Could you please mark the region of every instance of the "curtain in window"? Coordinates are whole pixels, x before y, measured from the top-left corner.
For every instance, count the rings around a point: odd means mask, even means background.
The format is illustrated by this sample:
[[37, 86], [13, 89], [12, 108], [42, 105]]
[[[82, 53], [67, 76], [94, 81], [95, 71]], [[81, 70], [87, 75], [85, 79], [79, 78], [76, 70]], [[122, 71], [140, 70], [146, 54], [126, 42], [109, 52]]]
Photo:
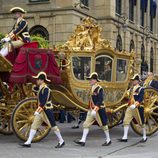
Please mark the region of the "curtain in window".
[[141, 6], [140, 4], [141, 10], [143, 10], [145, 13], [147, 10], [148, 4], [148, 0], [141, 0]]
[[156, 0], [150, 0], [150, 16], [154, 18], [156, 17], [157, 4]]

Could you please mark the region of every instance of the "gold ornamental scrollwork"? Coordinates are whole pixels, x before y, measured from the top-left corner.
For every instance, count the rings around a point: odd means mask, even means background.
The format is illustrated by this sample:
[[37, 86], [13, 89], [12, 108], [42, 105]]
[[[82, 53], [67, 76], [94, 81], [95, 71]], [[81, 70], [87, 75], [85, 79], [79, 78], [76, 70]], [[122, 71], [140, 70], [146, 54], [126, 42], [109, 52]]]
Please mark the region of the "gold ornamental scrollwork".
[[69, 39], [62, 47], [63, 50], [76, 51], [83, 51], [81, 50], [88, 51], [95, 51], [95, 52], [100, 49], [108, 48], [112, 48], [111, 46], [111, 42], [102, 38], [101, 37], [102, 28], [97, 24], [95, 20], [89, 17], [88, 17], [84, 19], [83, 20], [81, 24], [76, 26], [76, 28], [74, 32], [70, 37]]
[[5, 58], [0, 55], [0, 72], [10, 72], [12, 69], [12, 64]]

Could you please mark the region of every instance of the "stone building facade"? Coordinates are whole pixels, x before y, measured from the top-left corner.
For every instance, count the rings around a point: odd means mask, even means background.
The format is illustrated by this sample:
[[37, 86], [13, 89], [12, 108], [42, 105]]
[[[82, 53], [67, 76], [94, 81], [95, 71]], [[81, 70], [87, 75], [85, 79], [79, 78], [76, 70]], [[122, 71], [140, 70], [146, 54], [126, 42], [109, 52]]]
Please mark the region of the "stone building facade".
[[[17, 6], [25, 8], [27, 11], [25, 18], [28, 20], [31, 34], [40, 34], [50, 41], [50, 46], [53, 46], [55, 44], [61, 44], [65, 42], [74, 30], [75, 26], [81, 22], [84, 17], [89, 16], [95, 19], [103, 28], [102, 32], [102, 36], [112, 42], [112, 46], [116, 48], [116, 49], [130, 51], [133, 49], [137, 54], [138, 60], [144, 68], [144, 65], [148, 65], [148, 70], [158, 74], [158, 22], [157, 18], [158, 14], [156, 8], [157, 7], [156, 0], [19, 0], [1, 0], [0, 11], [0, 32], [7, 33], [12, 27], [14, 23], [14, 20], [11, 14], [8, 12], [12, 7]], [[147, 64], [144, 62], [147, 61]]]

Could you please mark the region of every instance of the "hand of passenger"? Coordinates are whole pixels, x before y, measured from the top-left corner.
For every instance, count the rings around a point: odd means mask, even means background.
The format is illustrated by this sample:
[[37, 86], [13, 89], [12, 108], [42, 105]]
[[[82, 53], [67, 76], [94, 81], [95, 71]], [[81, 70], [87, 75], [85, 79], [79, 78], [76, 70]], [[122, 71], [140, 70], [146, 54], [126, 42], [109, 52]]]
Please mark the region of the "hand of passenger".
[[34, 115], [36, 116], [39, 115], [39, 112], [35, 111]]
[[136, 107], [135, 103], [134, 105], [133, 103], [130, 107], [131, 109], [135, 109]]
[[96, 111], [94, 110], [91, 111], [91, 116], [96, 117]]

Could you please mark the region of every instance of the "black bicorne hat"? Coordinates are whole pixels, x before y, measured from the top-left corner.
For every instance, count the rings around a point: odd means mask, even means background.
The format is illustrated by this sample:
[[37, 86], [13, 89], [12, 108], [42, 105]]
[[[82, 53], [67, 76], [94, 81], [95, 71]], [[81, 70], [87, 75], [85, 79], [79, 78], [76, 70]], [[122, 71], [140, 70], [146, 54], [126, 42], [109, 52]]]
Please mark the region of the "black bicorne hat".
[[10, 12], [13, 13], [20, 12], [24, 14], [27, 12], [22, 8], [20, 7], [14, 7], [10, 9]]
[[43, 80], [48, 82], [52, 82], [48, 79], [47, 80], [47, 76], [45, 72], [40, 72], [36, 75], [38, 76], [32, 76], [33, 78]]
[[93, 74], [92, 72], [90, 76], [85, 79], [89, 80], [93, 79], [98, 81], [96, 82], [100, 82], [100, 80], [98, 78], [98, 74], [95, 72], [93, 72]]
[[136, 74], [130, 79], [132, 80], [136, 80], [140, 81], [140, 78], [138, 74]]

